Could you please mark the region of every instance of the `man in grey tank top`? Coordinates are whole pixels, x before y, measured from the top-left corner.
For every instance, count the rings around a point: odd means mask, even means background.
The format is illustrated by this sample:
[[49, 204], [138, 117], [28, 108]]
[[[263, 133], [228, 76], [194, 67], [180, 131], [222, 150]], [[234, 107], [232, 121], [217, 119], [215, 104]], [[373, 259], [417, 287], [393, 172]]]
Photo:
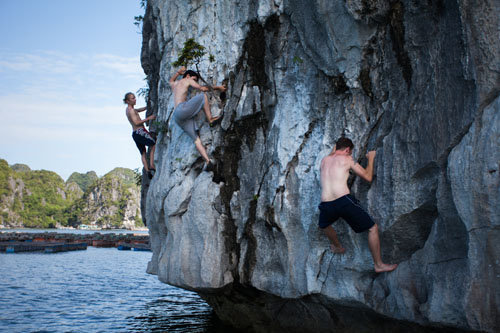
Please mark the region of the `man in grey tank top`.
[[[199, 74], [193, 70], [188, 70], [183, 66], [173, 75], [169, 82], [174, 94], [174, 102], [175, 108], [173, 116], [176, 122], [190, 137], [193, 141], [198, 151], [205, 161], [205, 170], [211, 170], [214, 163], [210, 160], [206, 151], [197, 132], [198, 130], [194, 119], [203, 107], [206, 117], [210, 124], [214, 124], [221, 117], [212, 117], [209, 101], [205, 93], [209, 88], [198, 84]], [[189, 87], [192, 87], [203, 92], [186, 101]], [[214, 86], [213, 89], [223, 92], [227, 89], [223, 86]], [[180, 75], [184, 75], [181, 80], [176, 80]]]

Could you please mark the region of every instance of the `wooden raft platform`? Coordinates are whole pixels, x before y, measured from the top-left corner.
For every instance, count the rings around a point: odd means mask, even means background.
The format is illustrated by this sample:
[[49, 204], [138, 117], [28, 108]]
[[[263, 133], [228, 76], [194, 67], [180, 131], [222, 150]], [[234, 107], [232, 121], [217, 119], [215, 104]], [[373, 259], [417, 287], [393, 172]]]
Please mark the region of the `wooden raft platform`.
[[151, 251], [150, 245], [149, 244], [133, 243], [120, 243], [117, 248], [119, 250], [125, 250], [144, 251]]
[[87, 250], [87, 243], [58, 243], [36, 242], [29, 241], [25, 242], [19, 242], [11, 241], [9, 242], [0, 242], [0, 251], [8, 253], [31, 252], [40, 252], [51, 253], [72, 251], [81, 250]]
[[108, 233], [102, 234], [98, 232], [91, 234], [78, 234], [50, 232], [37, 233], [19, 232], [0, 232], [0, 252], [14, 253], [21, 252], [43, 252], [50, 253], [79, 250], [86, 250], [87, 246], [100, 247], [105, 247], [109, 248], [114, 247], [121, 250], [150, 251], [149, 235], [141, 234], [118, 234]]

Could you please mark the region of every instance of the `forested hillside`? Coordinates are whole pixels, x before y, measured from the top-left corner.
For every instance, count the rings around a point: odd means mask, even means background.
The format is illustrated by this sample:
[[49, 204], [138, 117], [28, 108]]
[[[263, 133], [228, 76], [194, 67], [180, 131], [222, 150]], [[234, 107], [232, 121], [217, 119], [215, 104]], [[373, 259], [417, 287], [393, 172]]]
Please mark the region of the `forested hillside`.
[[27, 165], [17, 164], [10, 166], [7, 161], [0, 159], [0, 226], [9, 227], [50, 228], [71, 226], [76, 227], [82, 224], [110, 228], [133, 228], [143, 225], [140, 216], [140, 207], [139, 202], [140, 188], [135, 182], [135, 171], [124, 168], [117, 168], [100, 178], [93, 170], [84, 174], [74, 172], [66, 182], [54, 172], [45, 170], [31, 170]]

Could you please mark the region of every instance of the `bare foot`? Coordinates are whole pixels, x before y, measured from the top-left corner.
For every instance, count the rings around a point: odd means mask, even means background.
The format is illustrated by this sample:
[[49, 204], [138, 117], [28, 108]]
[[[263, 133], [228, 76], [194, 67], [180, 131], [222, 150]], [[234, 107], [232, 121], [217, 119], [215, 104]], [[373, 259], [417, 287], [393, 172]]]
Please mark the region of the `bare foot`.
[[211, 160], [207, 161], [209, 162], [205, 162], [205, 165], [203, 169], [205, 171], [213, 171], [215, 167], [215, 161]]
[[334, 244], [330, 244], [330, 248], [333, 253], [340, 254], [344, 254], [346, 250], [342, 246], [338, 247], [337, 248]]
[[212, 117], [209, 122], [209, 126], [212, 127], [219, 123], [222, 119], [222, 115], [217, 117]]
[[375, 272], [378, 273], [384, 272], [388, 272], [392, 271], [396, 269], [398, 265], [396, 264], [383, 264], [379, 265], [375, 265]]
[[221, 118], [220, 116], [216, 117], [212, 117], [210, 121], [208, 122], [211, 124], [215, 122]]

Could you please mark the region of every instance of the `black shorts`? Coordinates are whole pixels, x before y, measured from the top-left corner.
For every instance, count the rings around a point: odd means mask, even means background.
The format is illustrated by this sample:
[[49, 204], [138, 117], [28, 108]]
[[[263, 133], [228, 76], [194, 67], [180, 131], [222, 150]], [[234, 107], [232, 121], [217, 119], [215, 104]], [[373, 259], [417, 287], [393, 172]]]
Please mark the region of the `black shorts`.
[[136, 145], [139, 150], [141, 154], [146, 151], [146, 146], [153, 146], [155, 145], [155, 141], [149, 132], [144, 128], [140, 128], [133, 131], [132, 136], [133, 140], [135, 141]]
[[319, 222], [319, 227], [323, 229], [329, 226], [341, 217], [345, 220], [356, 233], [364, 232], [372, 227], [375, 223], [369, 215], [359, 204], [359, 201], [354, 196], [347, 194], [335, 200], [326, 202], [321, 202], [319, 206], [320, 211]]

